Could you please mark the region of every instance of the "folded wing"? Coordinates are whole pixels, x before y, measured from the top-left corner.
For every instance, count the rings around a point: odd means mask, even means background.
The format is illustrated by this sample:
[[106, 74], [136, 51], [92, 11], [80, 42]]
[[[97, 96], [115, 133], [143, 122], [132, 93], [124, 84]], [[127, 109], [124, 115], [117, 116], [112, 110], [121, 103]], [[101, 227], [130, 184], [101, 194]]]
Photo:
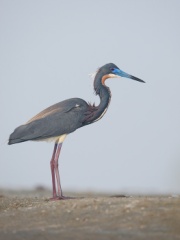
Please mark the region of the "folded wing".
[[25, 124], [18, 127], [14, 131], [10, 136], [8, 144], [18, 143], [30, 140], [45, 140], [51, 138], [57, 137], [62, 135], [70, 133], [83, 126], [83, 121], [87, 110], [89, 106], [84, 100], [77, 98], [73, 98], [61, 102], [54, 105], [44, 110], [35, 116], [31, 119]]

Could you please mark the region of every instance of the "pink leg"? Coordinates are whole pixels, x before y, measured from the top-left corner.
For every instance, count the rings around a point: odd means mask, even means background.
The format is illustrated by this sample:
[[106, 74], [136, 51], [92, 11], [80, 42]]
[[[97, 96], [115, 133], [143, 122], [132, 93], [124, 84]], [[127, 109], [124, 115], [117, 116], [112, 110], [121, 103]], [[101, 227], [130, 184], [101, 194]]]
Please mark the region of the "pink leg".
[[[61, 185], [60, 182], [60, 177], [58, 167], [58, 161], [62, 145], [62, 143], [55, 143], [53, 154], [52, 158], [50, 163], [51, 163], [52, 182], [53, 190], [53, 197], [50, 199], [53, 200], [70, 199], [72, 199], [72, 197], [67, 197], [63, 196], [62, 191]], [[56, 183], [57, 185], [57, 193], [56, 190]]]
[[53, 198], [54, 200], [57, 196], [56, 190], [55, 175], [54, 167], [55, 163], [55, 158], [54, 160], [56, 153], [57, 147], [57, 143], [55, 143], [53, 153], [52, 158], [50, 162], [51, 169], [52, 181], [53, 194]]
[[62, 198], [63, 197], [62, 190], [60, 182], [60, 177], [58, 168], [58, 164], [59, 166], [58, 161], [62, 145], [62, 143], [61, 143], [59, 144], [58, 145], [54, 161], [55, 161], [54, 168], [56, 178], [57, 188], [58, 197]]

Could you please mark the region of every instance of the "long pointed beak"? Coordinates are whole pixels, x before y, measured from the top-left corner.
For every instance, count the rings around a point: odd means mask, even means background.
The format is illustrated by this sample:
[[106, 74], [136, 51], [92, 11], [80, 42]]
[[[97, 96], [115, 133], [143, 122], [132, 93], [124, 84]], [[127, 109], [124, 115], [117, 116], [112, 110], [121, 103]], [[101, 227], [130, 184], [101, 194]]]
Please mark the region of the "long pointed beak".
[[119, 76], [128, 78], [141, 82], [145, 83], [146, 82], [138, 78], [127, 73], [122, 71], [123, 70], [117, 69], [116, 70], [115, 74]]
[[145, 83], [146, 82], [134, 76], [131, 75], [130, 74], [128, 78], [141, 82]]

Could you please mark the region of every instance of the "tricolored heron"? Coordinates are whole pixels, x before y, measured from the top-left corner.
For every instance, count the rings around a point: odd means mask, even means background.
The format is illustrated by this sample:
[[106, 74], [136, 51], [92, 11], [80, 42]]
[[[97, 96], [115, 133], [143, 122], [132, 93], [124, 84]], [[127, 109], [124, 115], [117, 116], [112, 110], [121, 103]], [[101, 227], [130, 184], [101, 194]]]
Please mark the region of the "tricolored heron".
[[66, 136], [74, 131], [79, 128], [95, 122], [101, 119], [107, 110], [111, 99], [111, 93], [109, 88], [105, 84], [106, 79], [111, 78], [120, 77], [124, 77], [132, 79], [141, 82], [145, 82], [138, 78], [128, 74], [119, 69], [114, 63], [110, 63], [105, 65], [98, 69], [95, 76], [94, 81], [94, 88], [96, 95], [99, 95], [100, 99], [100, 104], [97, 106], [89, 104], [82, 99], [78, 98], [72, 98], [58, 103], [49, 107], [38, 114], [31, 119], [26, 123], [16, 128], [12, 134], [10, 135], [8, 144], [13, 144], [28, 141], [30, 140], [35, 141], [55, 141], [54, 149], [50, 163], [51, 167], [52, 181], [53, 195], [52, 200], [60, 199], [67, 199], [63, 195], [61, 186], [60, 181], [60, 177], [58, 169], [58, 161], [62, 145], [64, 140]]

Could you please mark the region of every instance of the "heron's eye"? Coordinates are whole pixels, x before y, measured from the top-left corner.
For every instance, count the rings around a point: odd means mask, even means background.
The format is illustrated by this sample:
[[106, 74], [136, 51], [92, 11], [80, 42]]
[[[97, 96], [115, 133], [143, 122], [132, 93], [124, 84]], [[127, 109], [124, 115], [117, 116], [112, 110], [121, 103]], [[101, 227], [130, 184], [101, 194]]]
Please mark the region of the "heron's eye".
[[111, 68], [109, 69], [113, 72], [115, 69], [116, 68]]

